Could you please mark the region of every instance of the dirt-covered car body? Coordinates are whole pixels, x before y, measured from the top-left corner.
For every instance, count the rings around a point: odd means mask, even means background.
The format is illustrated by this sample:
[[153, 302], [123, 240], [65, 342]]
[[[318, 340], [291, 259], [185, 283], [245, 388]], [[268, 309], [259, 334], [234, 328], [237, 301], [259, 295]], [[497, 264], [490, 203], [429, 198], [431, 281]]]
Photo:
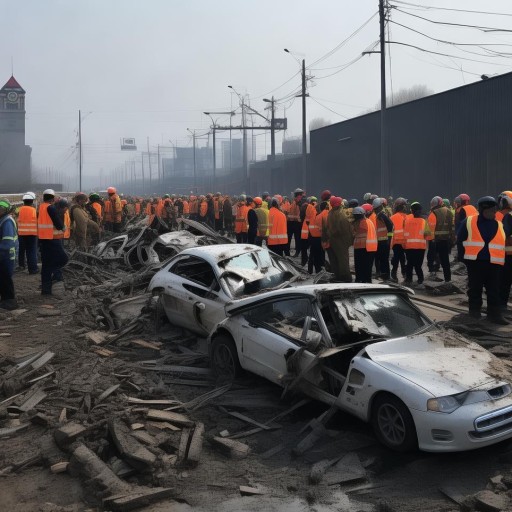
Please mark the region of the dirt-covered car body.
[[351, 413], [363, 420], [372, 423], [378, 438], [390, 448], [402, 451], [417, 447], [426, 451], [462, 451], [489, 445], [512, 437], [512, 414], [511, 375], [507, 367], [487, 350], [455, 333], [437, 328], [410, 300], [406, 291], [384, 285], [340, 284], [334, 285], [307, 285], [267, 293], [230, 303], [226, 307], [227, 318], [209, 336], [210, 357], [215, 371], [235, 374], [241, 369], [248, 370], [290, 390], [298, 389], [312, 397]]
[[263, 248], [248, 244], [219, 244], [209, 246], [189, 248], [174, 257], [152, 278], [148, 290], [154, 294], [160, 294], [160, 299], [164, 310], [171, 323], [188, 329], [205, 337], [225, 316], [224, 305], [234, 299], [268, 290], [286, 286], [298, 278], [299, 274], [287, 260]]

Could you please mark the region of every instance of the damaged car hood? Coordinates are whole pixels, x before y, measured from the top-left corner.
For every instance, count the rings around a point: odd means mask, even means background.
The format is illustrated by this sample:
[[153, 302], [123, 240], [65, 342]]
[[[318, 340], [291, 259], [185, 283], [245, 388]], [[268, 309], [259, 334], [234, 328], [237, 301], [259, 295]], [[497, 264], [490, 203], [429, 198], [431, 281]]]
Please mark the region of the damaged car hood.
[[490, 389], [504, 382], [512, 383], [512, 376], [509, 369], [503, 362], [475, 343], [469, 342], [457, 334], [451, 331], [436, 331], [421, 335], [417, 335], [389, 340], [368, 345], [365, 350], [370, 358], [379, 365], [417, 384], [435, 396], [441, 396], [454, 394], [472, 389]]

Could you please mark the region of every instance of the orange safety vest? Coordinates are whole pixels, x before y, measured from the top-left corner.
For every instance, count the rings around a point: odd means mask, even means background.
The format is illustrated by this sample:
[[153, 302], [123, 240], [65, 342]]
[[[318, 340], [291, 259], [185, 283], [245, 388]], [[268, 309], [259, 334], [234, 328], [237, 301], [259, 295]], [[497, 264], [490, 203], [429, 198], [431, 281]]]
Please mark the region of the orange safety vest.
[[[326, 229], [326, 225], [328, 213], [329, 213], [329, 208], [325, 208], [315, 219], [316, 226], [320, 229], [320, 236], [322, 236]], [[327, 241], [322, 240], [321, 244], [323, 249], [327, 249], [330, 247], [330, 243]]]
[[[474, 215], [467, 218], [466, 223], [468, 234], [468, 238], [463, 242], [464, 250], [464, 259], [471, 260], [476, 260], [479, 253], [485, 246], [485, 243], [478, 228], [477, 223], [478, 215]], [[505, 261], [505, 235], [503, 225], [499, 220], [498, 223], [498, 228], [495, 237], [489, 242], [488, 246], [490, 257], [490, 262], [495, 264], [504, 265]]]
[[92, 206], [95, 210], [101, 222], [102, 216], [102, 206], [100, 203], [96, 202], [92, 203]]
[[214, 204], [214, 215], [216, 220], [219, 220], [220, 218], [219, 202], [218, 198], [214, 198], [213, 200]]
[[190, 213], [190, 209], [189, 202], [185, 200], [183, 200], [183, 214], [188, 214]]
[[394, 226], [392, 242], [391, 246], [398, 245], [402, 245], [405, 243], [404, 232], [404, 226], [407, 215], [402, 212], [398, 212], [393, 215], [390, 218]]
[[38, 231], [37, 213], [35, 207], [25, 205], [20, 208], [19, 212], [18, 221], [18, 236], [37, 236]]
[[235, 229], [235, 233], [244, 233], [248, 232], [248, 215], [249, 207], [244, 204], [236, 206]]
[[293, 221], [300, 222], [300, 208], [297, 202], [293, 201], [295, 202], [291, 203], [288, 212], [288, 221]]
[[476, 208], [472, 205], [466, 205], [461, 207], [465, 212], [467, 218], [471, 216], [478, 215], [478, 212]]
[[288, 240], [286, 220], [285, 214], [275, 207], [271, 207], [269, 211], [269, 234], [267, 242], [268, 246], [288, 244]]
[[420, 217], [417, 218], [414, 217], [406, 219], [404, 226], [405, 248], [408, 249], [426, 249], [426, 238], [430, 233], [427, 221]]
[[[136, 215], [139, 215], [141, 211], [141, 204], [140, 202], [136, 202], [135, 205], [135, 211]], [[95, 202], [94, 204], [96, 204]]]
[[60, 238], [62, 238], [63, 234], [62, 231], [56, 230], [52, 220], [47, 211], [47, 210], [50, 205], [49, 203], [43, 203], [39, 206], [38, 219], [38, 235], [39, 239], [44, 240], [50, 240]]
[[375, 213], [375, 212], [371, 211], [373, 212], [368, 216], [369, 220], [373, 223], [375, 228], [377, 229], [377, 217]]
[[105, 204], [104, 213], [104, 217], [105, 222], [121, 223], [122, 207], [120, 198], [116, 194], [114, 196], [107, 198], [104, 203]]
[[[306, 218], [309, 222], [308, 229], [309, 227], [309, 233], [312, 237], [317, 238], [321, 237], [321, 226], [318, 225], [316, 220], [318, 217], [320, 222], [321, 219], [317, 211], [315, 206], [309, 204], [306, 213]], [[310, 207], [311, 206], [311, 210]]]
[[506, 208], [504, 209], [496, 212], [496, 214], [495, 219], [499, 221], [503, 221], [503, 219], [505, 216], [506, 215], [512, 211], [508, 208]]
[[151, 215], [152, 213], [152, 203], [147, 203], [145, 210], [145, 214], [147, 215]]
[[354, 249], [366, 249], [367, 252], [376, 252], [378, 244], [376, 231], [374, 226], [372, 222], [365, 218], [360, 221], [355, 237], [353, 245]]
[[257, 217], [258, 221], [257, 234], [260, 238], [264, 238], [268, 236], [269, 220], [269, 211], [261, 207], [253, 209]]
[[195, 199], [190, 201], [190, 214], [197, 214], [198, 212], [198, 203], [197, 199]]
[[71, 220], [69, 210], [64, 211], [64, 224], [66, 227], [66, 229], [63, 236], [64, 239], [69, 239], [71, 235]]
[[281, 206], [281, 211], [288, 217], [291, 206], [290, 202], [288, 201], [284, 201]]

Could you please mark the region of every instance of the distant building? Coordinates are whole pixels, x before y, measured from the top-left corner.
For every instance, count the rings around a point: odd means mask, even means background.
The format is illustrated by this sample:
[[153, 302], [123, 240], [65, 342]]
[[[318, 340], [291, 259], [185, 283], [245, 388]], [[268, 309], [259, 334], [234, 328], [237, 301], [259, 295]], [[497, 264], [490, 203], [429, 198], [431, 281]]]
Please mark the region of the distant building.
[[0, 192], [22, 192], [29, 188], [31, 181], [31, 147], [25, 144], [25, 91], [12, 75], [5, 85], [0, 90]]
[[286, 155], [301, 154], [302, 152], [302, 139], [298, 137], [294, 137], [283, 140], [282, 145], [282, 153]]
[[241, 168], [243, 166], [242, 161], [243, 156], [242, 155], [242, 139], [232, 139], [231, 141], [227, 140], [223, 140], [221, 145], [222, 161], [222, 168], [226, 170], [233, 169]]

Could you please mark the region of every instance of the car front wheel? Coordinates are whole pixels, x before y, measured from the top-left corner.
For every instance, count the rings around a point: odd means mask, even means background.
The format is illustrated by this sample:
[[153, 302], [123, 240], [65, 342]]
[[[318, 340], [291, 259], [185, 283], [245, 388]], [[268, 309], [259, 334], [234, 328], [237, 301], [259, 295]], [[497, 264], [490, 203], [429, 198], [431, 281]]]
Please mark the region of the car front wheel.
[[226, 335], [222, 334], [213, 339], [211, 350], [211, 362], [212, 368], [216, 376], [225, 379], [233, 380], [241, 375], [242, 371], [234, 341]]
[[376, 436], [384, 445], [393, 450], [400, 452], [404, 452], [414, 450], [417, 446], [417, 436], [413, 418], [405, 404], [395, 396], [390, 394], [382, 394], [376, 398], [372, 408], [372, 423]]

